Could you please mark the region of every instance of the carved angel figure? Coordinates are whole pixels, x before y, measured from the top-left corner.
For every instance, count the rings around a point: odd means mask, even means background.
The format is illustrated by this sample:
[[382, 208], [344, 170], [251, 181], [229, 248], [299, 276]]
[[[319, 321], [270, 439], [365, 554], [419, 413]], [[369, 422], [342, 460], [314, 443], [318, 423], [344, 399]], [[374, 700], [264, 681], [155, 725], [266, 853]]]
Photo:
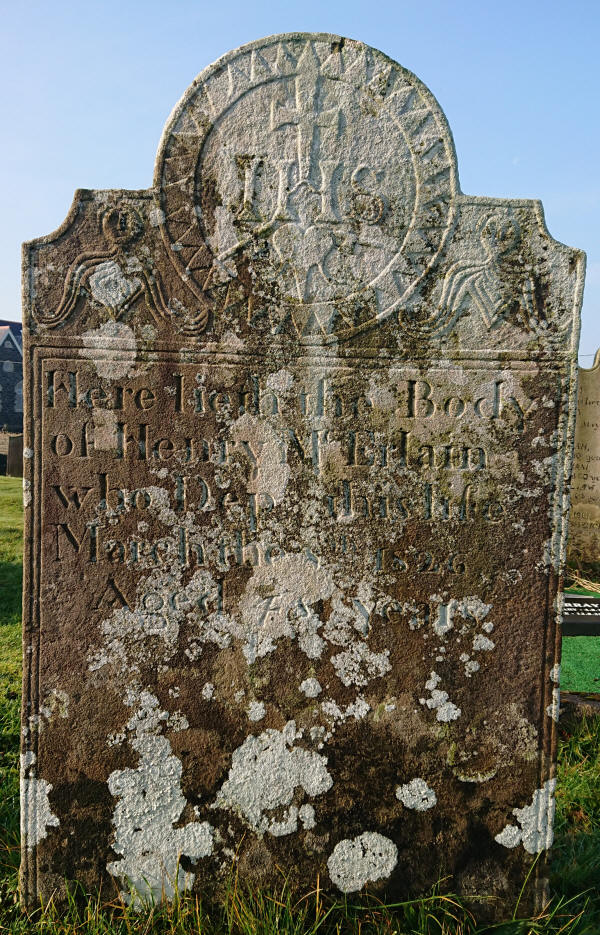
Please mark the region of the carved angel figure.
[[[459, 314], [467, 298], [476, 307], [488, 329], [493, 328], [515, 309], [516, 292], [512, 283], [509, 287], [505, 285], [505, 276], [501, 275], [500, 265], [506, 256], [516, 250], [521, 240], [519, 225], [513, 216], [497, 213], [485, 219], [480, 226], [479, 233], [482, 255], [481, 260], [472, 264], [456, 263], [447, 272], [443, 284], [440, 306], [452, 317]], [[523, 275], [518, 306], [518, 313], [526, 329], [533, 330], [546, 324], [542, 306], [538, 298], [534, 279], [526, 269]]]
[[43, 319], [45, 324], [56, 325], [69, 317], [81, 296], [87, 294], [92, 300], [105, 308], [113, 320], [119, 320], [140, 296], [145, 293], [146, 304], [155, 317], [170, 320], [180, 318], [179, 331], [192, 334], [204, 330], [208, 320], [208, 313], [204, 310], [191, 314], [176, 300], [169, 302], [164, 295], [160, 277], [155, 273], [151, 259], [142, 251], [132, 256], [128, 248], [142, 235], [144, 227], [143, 221], [138, 211], [130, 204], [122, 203], [117, 206], [106, 210], [101, 216], [101, 226], [108, 246], [107, 250], [96, 253], [84, 253], [77, 257], [68, 271], [60, 304], [53, 314]]

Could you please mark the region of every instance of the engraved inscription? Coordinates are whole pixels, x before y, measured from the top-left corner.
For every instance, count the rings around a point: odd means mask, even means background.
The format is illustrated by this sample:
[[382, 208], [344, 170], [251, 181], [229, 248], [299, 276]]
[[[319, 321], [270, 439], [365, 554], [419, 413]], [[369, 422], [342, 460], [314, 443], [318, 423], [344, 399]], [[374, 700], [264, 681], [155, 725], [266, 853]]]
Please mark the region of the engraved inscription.
[[[511, 520], [513, 494], [492, 479], [505, 455], [493, 440], [494, 432], [517, 442], [537, 408], [511, 381], [482, 375], [466, 391], [449, 394], [448, 371], [416, 376], [398, 371], [382, 409], [376, 389], [356, 395], [338, 372], [325, 373], [280, 394], [259, 373], [230, 367], [226, 379], [215, 382], [211, 371], [188, 365], [171, 369], [161, 387], [150, 387], [140, 380], [128, 385], [100, 379], [92, 369], [76, 363], [46, 366], [44, 381], [44, 445], [57, 473], [47, 492], [62, 516], [53, 525], [51, 561], [59, 563], [77, 558], [91, 565], [163, 566], [174, 561], [182, 567], [219, 569], [223, 573], [231, 566], [263, 567], [288, 552], [294, 537], [294, 523], [288, 515], [285, 534], [277, 520], [290, 501], [286, 490], [289, 480], [308, 470], [314, 479], [313, 502], [322, 526], [307, 545], [315, 563], [327, 552], [347, 558], [358, 555], [357, 543], [367, 528], [370, 551], [362, 556], [370, 569], [387, 574], [463, 575], [468, 557], [455, 550], [393, 547], [385, 541], [406, 535], [407, 524], [425, 524], [434, 530], [445, 524], [501, 524]], [[139, 520], [162, 515], [171, 534], [150, 542], [139, 532]], [[131, 464], [149, 472], [145, 486], [131, 488], [126, 481]], [[447, 439], [443, 444], [431, 440], [430, 423], [446, 425]], [[69, 483], [69, 465], [77, 465], [78, 485]], [[191, 508], [197, 521], [191, 526], [184, 521]], [[161, 422], [165, 411], [169, 412], [168, 427]]]

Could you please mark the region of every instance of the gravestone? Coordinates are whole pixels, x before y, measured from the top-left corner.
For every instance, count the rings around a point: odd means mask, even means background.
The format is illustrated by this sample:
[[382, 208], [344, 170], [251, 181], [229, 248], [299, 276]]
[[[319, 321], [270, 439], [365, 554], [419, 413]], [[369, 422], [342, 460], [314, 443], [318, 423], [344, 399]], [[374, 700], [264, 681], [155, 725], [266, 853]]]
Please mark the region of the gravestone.
[[139, 902], [188, 888], [213, 894], [235, 870], [250, 886], [279, 885], [282, 870], [298, 892], [315, 885], [352, 896], [367, 887], [391, 899], [424, 892], [441, 878], [486, 917], [513, 906], [534, 863], [521, 908], [545, 898], [545, 853], [552, 840], [559, 645], [558, 592], [564, 555], [583, 255], [549, 237], [539, 202], [461, 195], [452, 138], [439, 104], [414, 75], [363, 43], [320, 34], [289, 34], [250, 43], [201, 72], [170, 116], [159, 148], [154, 187], [146, 191], [79, 191], [61, 229], [25, 246], [26, 471], [25, 700], [23, 728], [23, 899], [30, 904], [74, 881]]
[[592, 368], [579, 368], [579, 379], [573, 467], [571, 490], [571, 504], [568, 545], [568, 559], [572, 565], [588, 575], [597, 576], [600, 571], [600, 351], [597, 351]]
[[19, 477], [23, 476], [23, 435], [13, 435], [8, 437], [8, 444], [6, 468], [6, 472], [7, 476]]

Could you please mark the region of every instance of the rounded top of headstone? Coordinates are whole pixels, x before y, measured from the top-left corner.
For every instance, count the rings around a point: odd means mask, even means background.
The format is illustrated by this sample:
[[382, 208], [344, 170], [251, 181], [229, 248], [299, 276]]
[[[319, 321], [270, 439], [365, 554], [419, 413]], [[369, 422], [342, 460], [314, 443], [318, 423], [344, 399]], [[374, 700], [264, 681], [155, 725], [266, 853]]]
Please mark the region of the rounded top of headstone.
[[360, 42], [326, 34], [291, 33], [258, 40], [225, 55], [198, 76], [172, 112], [164, 131], [156, 160], [155, 187], [162, 235], [176, 269], [203, 300], [214, 285], [231, 279], [252, 280], [253, 290], [274, 308], [290, 310], [300, 336], [314, 329], [326, 338], [348, 336], [401, 308], [438, 258], [453, 224], [458, 183], [454, 146], [445, 115], [428, 89], [411, 73], [380, 52]]

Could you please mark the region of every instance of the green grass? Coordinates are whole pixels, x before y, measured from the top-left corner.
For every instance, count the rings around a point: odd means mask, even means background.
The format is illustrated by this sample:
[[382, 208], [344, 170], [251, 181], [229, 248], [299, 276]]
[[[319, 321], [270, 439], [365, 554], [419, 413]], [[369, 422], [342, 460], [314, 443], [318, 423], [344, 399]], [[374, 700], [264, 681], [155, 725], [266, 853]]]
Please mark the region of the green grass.
[[551, 884], [555, 895], [549, 908], [537, 919], [520, 919], [518, 910], [500, 926], [478, 925], [458, 901], [433, 891], [428, 897], [398, 906], [384, 906], [374, 899], [337, 903], [324, 899], [317, 886], [302, 901], [293, 898], [283, 880], [279, 893], [242, 890], [233, 874], [226, 897], [217, 907], [189, 895], [138, 913], [111, 897], [72, 899], [66, 909], [48, 905], [33, 915], [22, 912], [17, 902], [18, 834], [18, 767], [20, 674], [21, 482], [0, 477], [0, 558], [2, 596], [0, 615], [0, 932], [15, 935], [186, 935], [374, 935], [542, 935], [600, 935], [600, 896], [597, 892], [600, 873], [600, 719], [561, 722], [555, 844], [553, 855]]
[[0, 482], [0, 596], [0, 626], [13, 624], [19, 626], [21, 617], [22, 557], [23, 520], [22, 515], [22, 483], [20, 479], [1, 477]]
[[18, 862], [18, 759], [21, 685], [21, 614], [23, 517], [22, 512], [22, 479], [0, 477], [0, 744], [0, 826], [2, 838], [0, 842], [0, 874], [13, 876]]
[[594, 636], [572, 636], [563, 638], [562, 645], [561, 676], [561, 688], [566, 691], [577, 692], [593, 692], [600, 693], [600, 637]]

